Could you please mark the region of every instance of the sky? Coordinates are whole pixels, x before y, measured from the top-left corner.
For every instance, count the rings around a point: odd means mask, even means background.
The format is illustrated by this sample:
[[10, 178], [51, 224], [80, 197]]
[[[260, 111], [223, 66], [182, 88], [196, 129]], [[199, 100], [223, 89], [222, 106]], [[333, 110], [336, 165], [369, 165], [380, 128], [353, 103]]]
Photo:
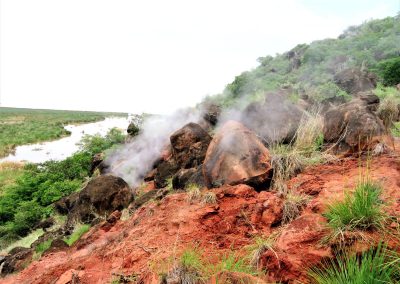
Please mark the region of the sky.
[[340, 35], [347, 26], [360, 24], [365, 20], [395, 16], [400, 9], [400, 0], [281, 0], [277, 1], [257, 0], [150, 0], [144, 1], [120, 0], [0, 0], [0, 102], [2, 106], [17, 107], [128, 112], [135, 113], [170, 113], [179, 108], [194, 105], [207, 95], [217, 94], [241, 72], [256, 67], [258, 57], [286, 52], [298, 44]]

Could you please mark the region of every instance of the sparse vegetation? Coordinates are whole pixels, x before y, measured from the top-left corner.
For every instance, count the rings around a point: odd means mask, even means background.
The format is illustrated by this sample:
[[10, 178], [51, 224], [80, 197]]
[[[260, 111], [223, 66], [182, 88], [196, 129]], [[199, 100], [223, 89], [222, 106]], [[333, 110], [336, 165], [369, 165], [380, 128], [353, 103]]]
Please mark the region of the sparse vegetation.
[[250, 264], [250, 261], [244, 257], [240, 256], [237, 252], [232, 251], [223, 255], [221, 260], [220, 261], [214, 268], [216, 273], [225, 271], [232, 272], [239, 272], [246, 273], [251, 275], [255, 275], [259, 274], [259, 271]]
[[186, 249], [182, 254], [180, 258], [169, 273], [168, 277], [179, 283], [194, 284], [201, 283], [205, 283], [204, 275], [205, 267], [198, 249]]
[[327, 212], [323, 215], [327, 218], [329, 227], [333, 229], [333, 235], [331, 236], [334, 240], [337, 237], [342, 235], [344, 231], [364, 230], [376, 228], [382, 228], [386, 217], [382, 209], [382, 201], [380, 198], [381, 190], [380, 186], [369, 180], [364, 180], [357, 185], [353, 193], [345, 193], [345, 197], [343, 201], [336, 201], [329, 205]]
[[90, 227], [90, 225], [86, 224], [77, 224], [75, 227], [74, 231], [69, 237], [64, 239], [65, 242], [70, 246], [72, 246], [76, 241], [80, 239], [82, 235], [89, 231]]
[[309, 44], [299, 44], [286, 53], [258, 58], [259, 66], [250, 71], [246, 71], [236, 77], [225, 89], [221, 94], [205, 99], [219, 104], [225, 108], [238, 103], [244, 104], [259, 100], [267, 92], [277, 90], [284, 87], [292, 90], [292, 98], [304, 94], [316, 102], [327, 98], [348, 95], [333, 82], [334, 75], [343, 69], [356, 67], [378, 73], [382, 82], [387, 85], [393, 85], [399, 82], [398, 74], [400, 49], [399, 44], [400, 16], [376, 20], [370, 20], [358, 26], [351, 26], [336, 39], [327, 39], [315, 41]]
[[384, 245], [380, 244], [376, 249], [371, 249], [359, 256], [353, 253], [353, 254], [348, 253], [343, 255], [339, 255], [335, 260], [331, 260], [327, 262], [320, 268], [315, 268], [311, 271], [310, 275], [314, 282], [320, 284], [357, 284], [394, 283], [398, 283], [399, 279], [399, 266], [392, 262], [394, 252], [389, 251]]

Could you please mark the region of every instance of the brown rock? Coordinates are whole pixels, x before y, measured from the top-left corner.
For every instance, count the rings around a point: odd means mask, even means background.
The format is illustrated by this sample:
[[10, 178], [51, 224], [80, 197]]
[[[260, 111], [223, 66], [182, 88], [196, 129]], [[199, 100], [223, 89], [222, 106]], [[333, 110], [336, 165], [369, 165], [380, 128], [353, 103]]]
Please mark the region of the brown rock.
[[3, 262], [1, 266], [0, 267], [1, 268], [0, 275], [2, 276], [19, 271], [26, 267], [26, 266], [32, 259], [33, 254], [33, 250], [29, 248], [19, 247], [14, 247], [9, 253], [3, 260]]
[[90, 223], [98, 214], [102, 216], [107, 215], [116, 210], [121, 210], [129, 205], [133, 199], [133, 195], [127, 183], [121, 178], [110, 175], [102, 175], [90, 181], [84, 189], [79, 194], [79, 196], [69, 214], [68, 218], [68, 222], [79, 220], [86, 223]]
[[362, 71], [358, 68], [350, 68], [342, 71], [338, 73], [334, 76], [334, 80], [337, 85], [342, 89], [348, 93], [354, 95], [360, 92], [363, 92], [371, 90], [375, 88], [377, 83], [376, 84], [377, 79], [375, 75], [371, 73]]
[[334, 152], [342, 154], [349, 154], [371, 149], [380, 141], [385, 133], [384, 125], [374, 111], [379, 100], [375, 95], [369, 95], [354, 99], [350, 102], [331, 109], [324, 115], [324, 139], [328, 142], [335, 143]]
[[232, 121], [227, 121], [217, 133], [209, 146], [203, 166], [203, 173], [207, 188], [217, 187], [223, 184], [228, 184], [233, 185], [243, 183], [247, 184], [256, 188], [265, 187], [269, 185], [272, 169], [270, 163], [270, 157], [269, 152], [253, 132], [248, 129], [238, 122]]
[[185, 125], [185, 126], [173, 133], [170, 139], [172, 150], [173, 157], [177, 164], [179, 168], [189, 168], [196, 167], [202, 164], [209, 144], [211, 140], [211, 136], [199, 125], [195, 123], [189, 123]]

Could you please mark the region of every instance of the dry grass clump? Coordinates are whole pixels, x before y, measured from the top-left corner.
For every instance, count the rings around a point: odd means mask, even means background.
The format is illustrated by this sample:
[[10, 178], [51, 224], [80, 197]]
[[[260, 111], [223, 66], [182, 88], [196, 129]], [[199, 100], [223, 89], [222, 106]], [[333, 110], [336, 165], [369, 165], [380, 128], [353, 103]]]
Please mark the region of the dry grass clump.
[[260, 267], [260, 261], [262, 256], [266, 251], [270, 250], [273, 251], [276, 255], [276, 252], [274, 251], [275, 235], [270, 235], [269, 237], [265, 237], [259, 236], [255, 238], [253, 243], [247, 247], [247, 248], [249, 252], [250, 262], [251, 266], [257, 269], [261, 268]]
[[186, 187], [187, 195], [187, 199], [189, 203], [192, 203], [196, 201], [196, 200], [200, 200], [202, 195], [201, 192], [200, 187], [195, 184], [190, 184]]
[[303, 156], [299, 152], [294, 150], [290, 145], [276, 145], [270, 148], [271, 156], [271, 165], [273, 169], [273, 173], [272, 186], [274, 188], [279, 192], [285, 194], [287, 193], [285, 182], [294, 176], [302, 171], [305, 167], [305, 161]]
[[206, 204], [216, 204], [217, 202], [217, 197], [215, 193], [211, 191], [208, 191], [204, 193], [202, 197], [202, 202]]
[[213, 204], [217, 203], [217, 198], [216, 194], [212, 191], [210, 190], [206, 190], [202, 191], [200, 187], [198, 185], [194, 184], [189, 184], [186, 188], [187, 196], [187, 200], [189, 203], [193, 203], [197, 201], [198, 201], [204, 204]]
[[5, 161], [0, 163], [0, 171], [7, 170], [18, 170], [23, 168], [25, 164], [18, 162]]
[[301, 152], [304, 154], [310, 154], [315, 151], [319, 150], [322, 145], [323, 141], [323, 119], [321, 115], [317, 112], [313, 112], [303, 116], [301, 120], [295, 136], [295, 140], [293, 144], [293, 147], [296, 151]]
[[378, 110], [378, 115], [382, 120], [386, 129], [387, 133], [391, 129], [399, 116], [399, 107], [398, 109], [399, 100], [393, 96], [387, 96], [380, 102]]
[[304, 194], [300, 194], [291, 192], [289, 192], [285, 197], [283, 204], [282, 223], [285, 224], [289, 223], [298, 217], [303, 209], [308, 203], [310, 201], [310, 197]]

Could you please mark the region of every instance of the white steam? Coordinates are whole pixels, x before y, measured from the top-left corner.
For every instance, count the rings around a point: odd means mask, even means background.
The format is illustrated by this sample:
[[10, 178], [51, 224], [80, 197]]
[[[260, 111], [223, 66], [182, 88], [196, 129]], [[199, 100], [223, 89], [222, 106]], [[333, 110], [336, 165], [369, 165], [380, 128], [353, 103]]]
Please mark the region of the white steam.
[[200, 111], [193, 109], [187, 109], [178, 111], [171, 115], [167, 116], [153, 116], [146, 119], [142, 125], [140, 134], [134, 138], [131, 142], [127, 143], [123, 148], [115, 152], [106, 160], [106, 164], [109, 165], [109, 172], [122, 178], [133, 187], [137, 186], [142, 182], [143, 178], [152, 168], [154, 164], [160, 157], [162, 152], [169, 143], [171, 134], [189, 122], [199, 122], [201, 117]]

